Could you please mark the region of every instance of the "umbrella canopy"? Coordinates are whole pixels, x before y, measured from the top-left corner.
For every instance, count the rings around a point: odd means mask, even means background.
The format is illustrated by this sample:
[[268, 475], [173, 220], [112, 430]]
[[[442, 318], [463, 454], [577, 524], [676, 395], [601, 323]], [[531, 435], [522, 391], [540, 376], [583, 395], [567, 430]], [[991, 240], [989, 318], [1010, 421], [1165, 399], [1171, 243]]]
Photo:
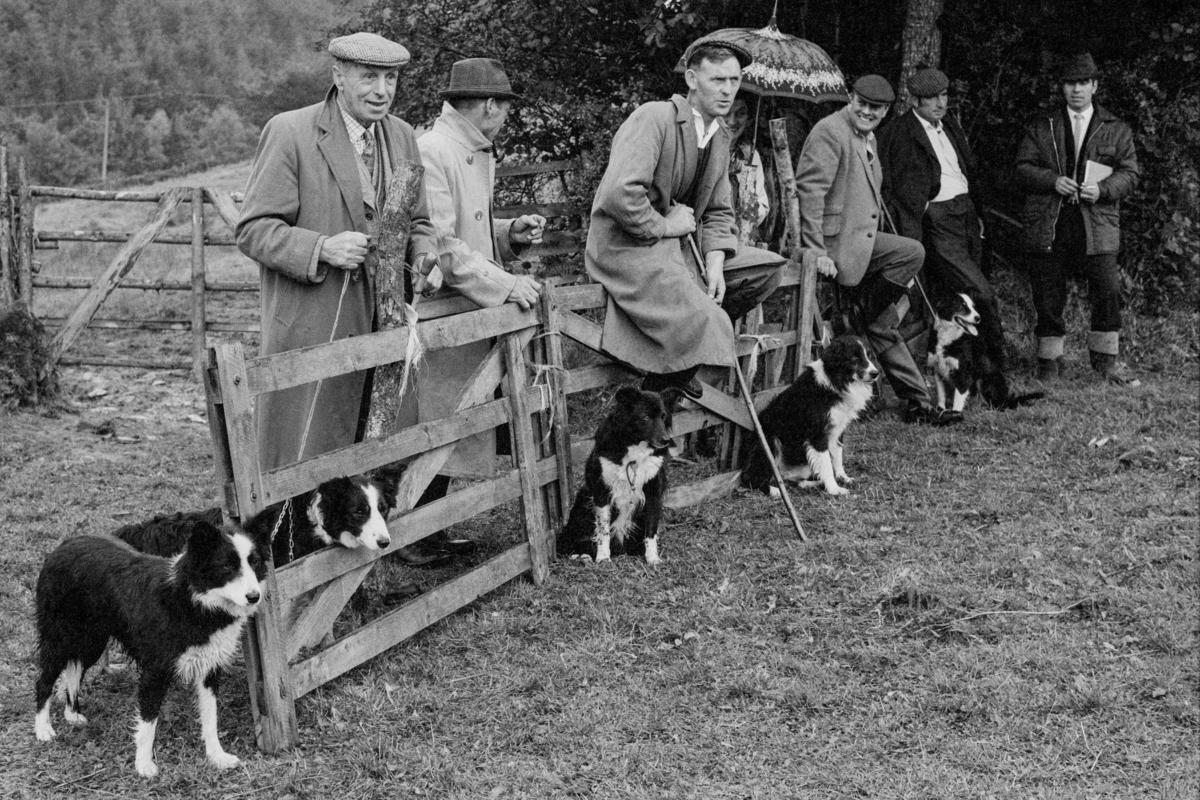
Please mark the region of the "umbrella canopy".
[[[704, 37], [729, 41], [746, 49], [753, 56], [753, 62], [742, 71], [742, 89], [759, 96], [795, 98], [814, 102], [846, 100], [848, 92], [841, 70], [822, 48], [810, 41], [781, 32], [773, 16], [770, 23], [762, 29], [740, 28], [729, 28], [716, 31]], [[682, 73], [686, 69], [681, 56], [675, 71]]]

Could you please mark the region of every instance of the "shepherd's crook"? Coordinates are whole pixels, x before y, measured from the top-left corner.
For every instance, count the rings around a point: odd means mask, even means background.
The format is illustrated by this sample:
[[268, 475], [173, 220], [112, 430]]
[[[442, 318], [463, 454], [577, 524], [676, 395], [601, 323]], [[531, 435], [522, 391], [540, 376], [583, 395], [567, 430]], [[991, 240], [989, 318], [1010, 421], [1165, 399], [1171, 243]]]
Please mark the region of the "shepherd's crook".
[[[747, 408], [751, 421], [780, 492], [780, 496], [785, 506], [792, 523], [800, 539], [807, 543], [808, 538], [802, 526], [774, 457], [772, 450], [757, 414], [751, 392], [735, 353], [733, 366], [741, 394]], [[694, 236], [689, 233], [686, 237], [699, 270], [704, 270], [704, 262]]]

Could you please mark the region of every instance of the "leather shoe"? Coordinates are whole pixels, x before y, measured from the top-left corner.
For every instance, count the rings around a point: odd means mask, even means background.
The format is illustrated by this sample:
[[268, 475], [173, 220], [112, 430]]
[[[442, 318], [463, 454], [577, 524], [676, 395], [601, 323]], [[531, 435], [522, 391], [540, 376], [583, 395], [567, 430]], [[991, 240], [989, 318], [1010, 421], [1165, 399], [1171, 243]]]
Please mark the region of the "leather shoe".
[[1062, 366], [1062, 362], [1061, 358], [1038, 358], [1036, 378], [1040, 381], [1045, 382], [1056, 380], [1061, 376]]
[[908, 404], [903, 418], [905, 422], [916, 424], [926, 424], [937, 427], [942, 427], [960, 423], [965, 419], [962, 412], [951, 410], [934, 408], [933, 406], [916, 402]]

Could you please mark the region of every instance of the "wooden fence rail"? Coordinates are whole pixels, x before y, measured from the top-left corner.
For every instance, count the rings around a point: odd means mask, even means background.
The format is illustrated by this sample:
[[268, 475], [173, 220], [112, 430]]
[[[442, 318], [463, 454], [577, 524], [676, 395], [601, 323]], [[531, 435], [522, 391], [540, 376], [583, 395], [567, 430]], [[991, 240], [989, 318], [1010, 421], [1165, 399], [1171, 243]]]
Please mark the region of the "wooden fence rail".
[[[239, 342], [210, 347], [205, 379], [218, 476], [227, 512], [240, 520], [333, 478], [403, 461], [409, 464], [400, 484], [398, 511], [389, 522], [392, 544], [387, 552], [328, 548], [269, 571], [266, 599], [247, 636], [247, 670], [259, 747], [271, 753], [291, 746], [297, 739], [295, 702], [307, 693], [398, 644], [451, 613], [518, 576], [528, 573], [537, 584], [548, 576], [553, 556], [553, 533], [562, 522], [571, 499], [573, 466], [582, 462], [592, 447], [591, 436], [569, 436], [569, 395], [632, 380], [631, 372], [611, 360], [572, 369], [563, 369], [563, 349], [567, 341], [600, 353], [600, 326], [586, 315], [604, 308], [606, 295], [598, 285], [550, 286], [538, 307], [524, 312], [514, 305], [455, 312], [466, 307], [458, 301], [440, 301], [426, 307], [415, 331], [402, 327], [266, 357], [247, 358]], [[271, 471], [260, 470], [256, 449], [254, 406], [265, 393], [393, 363], [415, 334], [428, 352], [481, 340], [495, 342], [466, 385], [456, 406], [443, 416]], [[389, 553], [486, 511], [515, 502], [520, 510], [524, 539], [471, 570], [329, 642], [327, 635], [353, 593]], [[512, 467], [417, 508], [415, 503], [462, 438], [508, 424], [514, 449]], [[700, 401], [675, 417], [675, 432], [682, 435], [717, 423], [751, 427], [745, 405], [721, 389], [708, 384]], [[689, 505], [731, 490], [738, 472], [730, 469], [695, 483], [671, 488], [667, 507]], [[812, 330], [812, 316], [801, 313], [793, 330], [783, 331], [758, 345], [768, 356], [790, 352], [793, 363], [807, 360], [809, 353], [798, 352], [799, 330]], [[811, 291], [815, 266], [787, 264], [782, 285], [787, 292]], [[770, 384], [755, 396], [756, 404], [766, 404], [783, 386]], [[755, 343], [738, 342], [738, 354], [748, 356]], [[798, 308], [813, 307], [801, 298]]]

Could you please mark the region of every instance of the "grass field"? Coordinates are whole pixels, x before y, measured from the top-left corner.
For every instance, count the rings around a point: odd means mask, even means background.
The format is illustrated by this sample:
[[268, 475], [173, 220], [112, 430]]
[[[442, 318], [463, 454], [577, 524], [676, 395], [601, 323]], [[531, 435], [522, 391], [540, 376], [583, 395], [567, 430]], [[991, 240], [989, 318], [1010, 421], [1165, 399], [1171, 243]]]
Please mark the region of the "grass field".
[[[1141, 365], [1147, 386], [1129, 392], [1095, 383], [1078, 363], [1048, 401], [1006, 414], [974, 408], [965, 425], [944, 431], [906, 426], [886, 412], [851, 429], [847, 465], [858, 481], [844, 499], [805, 493], [795, 499], [813, 541], [800, 544], [777, 503], [744, 493], [669, 515], [658, 570], [629, 559], [598, 567], [559, 561], [545, 586], [516, 582], [300, 701], [300, 747], [274, 758], [255, 753], [242, 667], [225, 683], [220, 724], [227, 749], [244, 757], [244, 768], [220, 774], [205, 765], [190, 695], [172, 692], [157, 739], [161, 778], [145, 783], [132, 770], [133, 675], [90, 675], [84, 705], [92, 723], [43, 745], [32, 738], [32, 591], [42, 556], [65, 536], [102, 530], [164, 510], [207, 506], [215, 495], [202, 395], [178, 374], [68, 370], [60, 407], [0, 418], [0, 473], [6, 506], [0, 589], [0, 797], [557, 798], [1194, 798], [1200, 789], [1197, 542], [1200, 481], [1200, 390], [1194, 316], [1182, 320]], [[394, 567], [385, 580], [428, 581], [428, 576]]]

